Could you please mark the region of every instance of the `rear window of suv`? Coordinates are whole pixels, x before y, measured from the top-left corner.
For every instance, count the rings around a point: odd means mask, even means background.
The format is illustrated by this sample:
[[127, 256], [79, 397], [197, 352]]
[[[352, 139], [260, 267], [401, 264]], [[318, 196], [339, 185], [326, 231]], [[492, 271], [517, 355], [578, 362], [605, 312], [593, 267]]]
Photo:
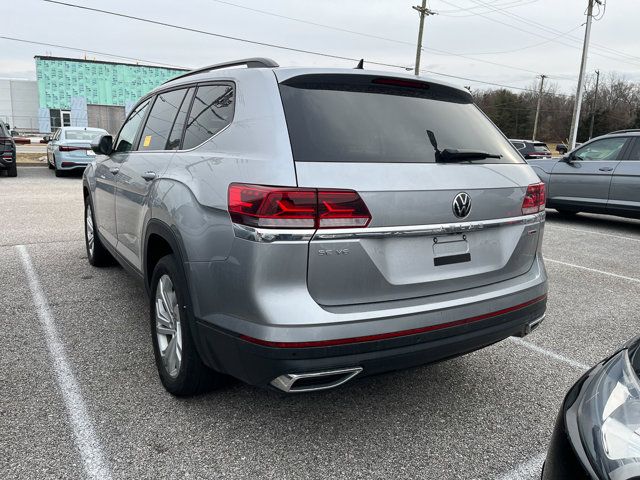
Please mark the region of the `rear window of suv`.
[[434, 134], [439, 149], [469, 149], [503, 155], [503, 157], [472, 161], [475, 163], [524, 163], [521, 157], [510, 143], [475, 105], [467, 93], [451, 87], [419, 81], [365, 75], [333, 74], [314, 74], [295, 77], [279, 84], [295, 161], [312, 162], [420, 163], [435, 163], [435, 151], [426, 132], [430, 129]]

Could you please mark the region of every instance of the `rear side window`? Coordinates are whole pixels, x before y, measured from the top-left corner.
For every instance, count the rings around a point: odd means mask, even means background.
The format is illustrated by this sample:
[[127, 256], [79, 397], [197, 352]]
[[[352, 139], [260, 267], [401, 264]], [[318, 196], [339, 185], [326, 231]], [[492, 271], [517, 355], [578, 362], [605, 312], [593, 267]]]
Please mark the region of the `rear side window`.
[[512, 142], [513, 146], [519, 150], [523, 149], [525, 148], [525, 144], [521, 142]]
[[295, 161], [314, 162], [420, 163], [435, 163], [435, 151], [427, 135], [427, 129], [433, 132], [439, 149], [473, 149], [501, 155], [498, 159], [473, 160], [474, 163], [524, 163], [521, 157], [510, 143], [474, 104], [468, 94], [451, 87], [423, 82], [365, 75], [350, 75], [314, 74], [295, 77], [281, 83], [280, 88], [293, 154]]
[[0, 137], [9, 137], [10, 135], [7, 130], [4, 124], [5, 123], [0, 122]]
[[186, 127], [182, 149], [188, 149], [193, 148], [203, 143], [231, 123], [234, 111], [234, 87], [229, 84], [221, 84], [219, 85], [207, 85], [199, 86], [195, 94]]
[[191, 103], [195, 88], [190, 88], [187, 93], [183, 101], [172, 128], [166, 147], [167, 150], [174, 150], [179, 149], [183, 131], [186, 121], [186, 117]]
[[145, 127], [143, 131], [138, 149], [142, 151], [149, 150], [162, 150], [166, 149], [167, 142], [175, 119], [186, 93], [187, 89], [180, 89], [158, 94], [148, 116]]
[[[635, 138], [635, 143], [629, 155], [629, 160], [640, 160], [640, 137]], [[640, 355], [639, 358], [640, 360]]]

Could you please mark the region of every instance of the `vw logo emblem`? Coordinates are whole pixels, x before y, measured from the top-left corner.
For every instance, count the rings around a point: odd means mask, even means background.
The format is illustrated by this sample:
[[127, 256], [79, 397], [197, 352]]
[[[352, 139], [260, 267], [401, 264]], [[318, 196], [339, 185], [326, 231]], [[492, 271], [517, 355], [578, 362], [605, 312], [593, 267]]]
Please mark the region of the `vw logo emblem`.
[[453, 201], [452, 207], [454, 213], [456, 217], [460, 218], [464, 218], [468, 216], [471, 210], [471, 198], [466, 192], [461, 192], [456, 195]]

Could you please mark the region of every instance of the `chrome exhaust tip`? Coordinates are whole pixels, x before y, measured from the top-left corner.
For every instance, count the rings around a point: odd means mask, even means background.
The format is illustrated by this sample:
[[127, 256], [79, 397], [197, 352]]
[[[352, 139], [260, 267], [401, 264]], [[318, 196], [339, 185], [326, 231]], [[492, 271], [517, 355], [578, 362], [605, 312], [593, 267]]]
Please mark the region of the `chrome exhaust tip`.
[[319, 372], [281, 375], [270, 382], [272, 386], [286, 393], [295, 393], [310, 392], [331, 389], [339, 386], [347, 382], [363, 371], [363, 367], [352, 367], [348, 368]]
[[525, 325], [517, 336], [521, 338], [524, 337], [529, 334], [537, 328], [542, 322], [545, 318], [545, 315], [542, 315], [542, 316]]

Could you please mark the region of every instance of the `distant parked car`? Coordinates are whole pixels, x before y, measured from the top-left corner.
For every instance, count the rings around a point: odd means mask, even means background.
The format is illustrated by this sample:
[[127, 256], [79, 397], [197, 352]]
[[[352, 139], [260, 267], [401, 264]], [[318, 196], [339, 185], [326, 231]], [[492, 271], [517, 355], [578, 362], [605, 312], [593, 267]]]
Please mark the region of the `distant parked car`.
[[562, 155], [568, 153], [568, 146], [564, 144], [557, 144], [556, 147], [556, 151]]
[[640, 131], [626, 131], [621, 133], [616, 132], [590, 140], [559, 159], [549, 159], [527, 160], [547, 187], [547, 206], [555, 209], [564, 214], [574, 214], [578, 212], [590, 212], [640, 218]]
[[20, 135], [18, 131], [14, 130], [10, 130], [10, 133], [16, 145], [17, 144], [30, 144], [31, 142], [31, 138]]
[[510, 139], [510, 141], [515, 148], [520, 152], [525, 159], [546, 158], [551, 158], [552, 154], [545, 143], [537, 141], [525, 140]]
[[5, 171], [7, 172], [7, 176], [12, 177], [17, 177], [16, 154], [16, 148], [15, 143], [9, 131], [4, 124], [0, 123], [0, 172]]
[[570, 390], [561, 406], [543, 470], [542, 480], [584, 479], [631, 480], [640, 478], [640, 337], [636, 337], [617, 352], [598, 364], [581, 377]]
[[79, 127], [63, 127], [58, 129], [48, 143], [47, 148], [47, 159], [49, 168], [55, 170], [55, 175], [58, 177], [62, 176], [66, 171], [73, 171], [82, 170], [95, 158], [95, 154], [91, 148], [91, 141], [97, 137], [109, 134], [105, 130], [97, 128]]

